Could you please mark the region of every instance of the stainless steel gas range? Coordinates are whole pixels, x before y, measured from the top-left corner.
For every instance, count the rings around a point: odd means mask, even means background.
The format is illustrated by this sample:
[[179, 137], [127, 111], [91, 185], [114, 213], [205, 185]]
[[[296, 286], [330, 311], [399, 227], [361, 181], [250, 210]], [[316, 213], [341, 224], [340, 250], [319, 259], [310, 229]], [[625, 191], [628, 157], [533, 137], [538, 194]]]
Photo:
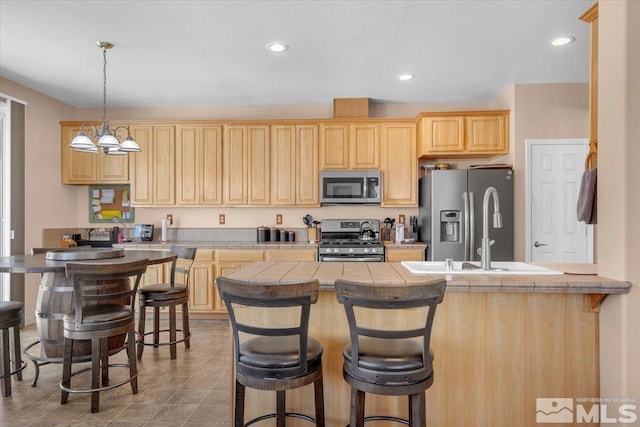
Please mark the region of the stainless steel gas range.
[[376, 219], [327, 219], [322, 221], [320, 241], [318, 248], [318, 260], [325, 262], [384, 262], [384, 246], [380, 238], [380, 221]]

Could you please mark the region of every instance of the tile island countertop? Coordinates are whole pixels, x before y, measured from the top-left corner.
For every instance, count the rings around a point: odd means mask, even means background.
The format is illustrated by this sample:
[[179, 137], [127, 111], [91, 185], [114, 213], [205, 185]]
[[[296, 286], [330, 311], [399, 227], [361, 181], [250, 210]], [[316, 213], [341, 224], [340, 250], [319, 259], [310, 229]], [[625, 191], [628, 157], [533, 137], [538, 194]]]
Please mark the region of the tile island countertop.
[[[400, 285], [435, 278], [447, 278], [447, 291], [514, 292], [569, 293], [592, 294], [617, 294], [628, 293], [631, 286], [631, 282], [614, 280], [591, 274], [533, 275], [424, 275], [414, 275], [398, 262], [384, 263], [346, 263], [298, 262], [256, 262], [230, 274], [229, 277], [241, 280], [250, 280], [272, 281], [278, 283], [300, 280], [319, 279], [321, 289], [328, 290], [334, 289], [334, 281], [338, 278], [366, 282], [373, 284], [396, 284]], [[540, 264], [547, 267], [567, 271], [571, 265], [553, 264]], [[586, 267], [582, 269], [590, 272]]]

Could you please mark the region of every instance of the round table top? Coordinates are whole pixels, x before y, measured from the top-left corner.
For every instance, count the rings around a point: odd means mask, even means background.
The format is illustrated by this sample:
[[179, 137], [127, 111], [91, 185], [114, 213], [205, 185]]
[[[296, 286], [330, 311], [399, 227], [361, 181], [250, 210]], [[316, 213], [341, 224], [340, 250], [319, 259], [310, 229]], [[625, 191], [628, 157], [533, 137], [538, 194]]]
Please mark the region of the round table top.
[[172, 261], [176, 258], [176, 255], [168, 251], [138, 250], [126, 250], [124, 256], [116, 258], [93, 260], [59, 261], [45, 260], [46, 253], [30, 255], [19, 255], [4, 257], [0, 257], [0, 272], [17, 273], [41, 273], [52, 272], [64, 273], [67, 262], [101, 264], [107, 264], [126, 263], [146, 258], [149, 260], [149, 264], [159, 264]]

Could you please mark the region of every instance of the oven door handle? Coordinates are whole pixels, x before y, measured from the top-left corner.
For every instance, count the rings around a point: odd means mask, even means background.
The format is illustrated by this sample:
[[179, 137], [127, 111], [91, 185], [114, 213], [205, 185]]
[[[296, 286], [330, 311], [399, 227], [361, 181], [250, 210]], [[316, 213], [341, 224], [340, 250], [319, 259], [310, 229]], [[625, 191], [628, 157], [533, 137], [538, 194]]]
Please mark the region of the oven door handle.
[[327, 257], [323, 256], [320, 261], [331, 262], [382, 262], [383, 260], [378, 257]]

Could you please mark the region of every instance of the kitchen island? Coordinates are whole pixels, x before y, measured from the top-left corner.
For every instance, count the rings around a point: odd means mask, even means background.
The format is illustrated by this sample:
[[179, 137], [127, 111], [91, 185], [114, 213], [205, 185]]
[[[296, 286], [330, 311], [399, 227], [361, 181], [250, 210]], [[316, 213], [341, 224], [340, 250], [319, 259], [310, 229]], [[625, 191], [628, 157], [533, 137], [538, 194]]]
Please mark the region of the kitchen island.
[[[632, 284], [592, 275], [562, 275], [532, 276], [500, 275], [415, 276], [398, 263], [256, 262], [227, 275], [234, 279], [280, 283], [318, 278], [321, 288], [318, 302], [311, 309], [310, 334], [324, 345], [323, 364], [325, 399], [325, 414], [328, 426], [343, 426], [349, 423], [349, 388], [342, 376], [342, 349], [350, 338], [344, 309], [335, 298], [334, 281], [339, 278], [372, 283], [403, 285], [430, 278], [444, 277], [448, 280], [446, 296], [436, 311], [431, 343], [434, 354], [434, 384], [427, 392], [427, 422], [434, 426], [536, 426], [536, 398], [553, 397], [590, 398], [599, 396], [598, 325], [598, 302], [607, 294], [628, 293]], [[367, 413], [407, 416], [406, 399], [383, 396], [367, 395]], [[275, 395], [247, 389], [247, 418], [270, 412], [275, 406]], [[288, 393], [288, 410], [313, 414], [313, 389], [308, 387]], [[250, 317], [255, 313], [246, 307], [244, 315]], [[407, 309], [407, 320], [417, 314]], [[373, 321], [384, 323], [384, 319], [377, 316]], [[280, 311], [277, 318], [289, 317]]]

